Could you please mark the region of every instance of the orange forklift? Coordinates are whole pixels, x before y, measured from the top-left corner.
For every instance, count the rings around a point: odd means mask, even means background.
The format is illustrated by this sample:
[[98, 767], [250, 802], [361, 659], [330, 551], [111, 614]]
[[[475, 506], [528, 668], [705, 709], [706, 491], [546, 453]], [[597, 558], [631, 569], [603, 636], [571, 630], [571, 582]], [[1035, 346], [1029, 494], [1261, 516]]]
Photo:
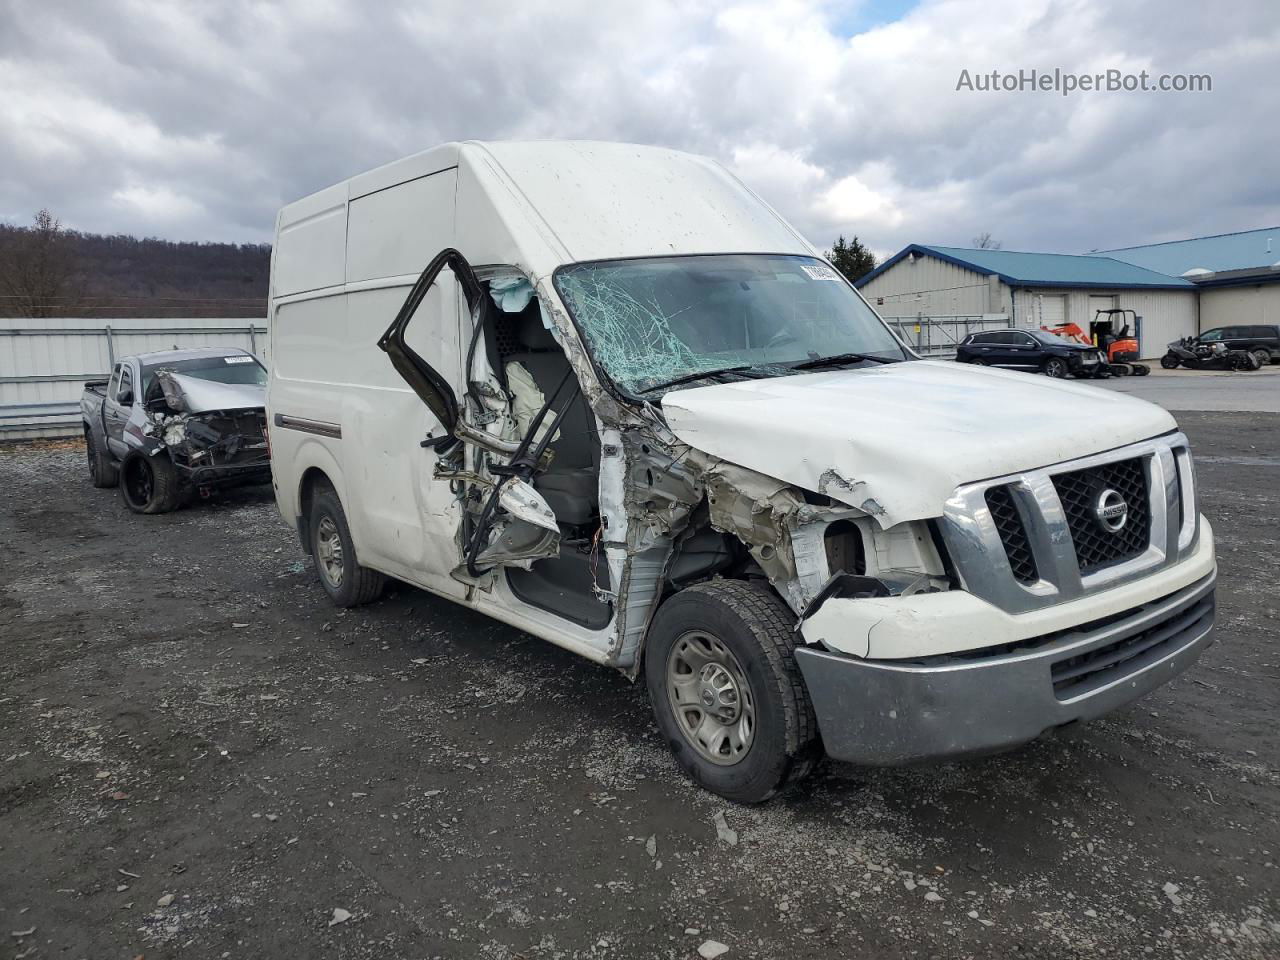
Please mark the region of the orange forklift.
[[1098, 309], [1087, 333], [1077, 324], [1067, 323], [1041, 328], [1051, 333], [1080, 343], [1099, 347], [1106, 357], [1109, 371], [1113, 376], [1146, 376], [1151, 371], [1147, 365], [1137, 362], [1139, 357], [1139, 342], [1135, 333], [1131, 335], [1131, 330], [1136, 330], [1140, 319], [1132, 309]]

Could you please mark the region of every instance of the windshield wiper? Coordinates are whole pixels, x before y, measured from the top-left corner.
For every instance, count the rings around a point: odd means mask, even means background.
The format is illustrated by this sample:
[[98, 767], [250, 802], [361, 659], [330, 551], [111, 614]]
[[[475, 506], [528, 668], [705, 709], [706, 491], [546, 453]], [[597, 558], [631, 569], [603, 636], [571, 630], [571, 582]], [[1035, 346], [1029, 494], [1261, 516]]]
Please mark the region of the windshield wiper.
[[753, 369], [753, 365], [748, 364], [702, 371], [697, 371], [655, 384], [644, 389], [642, 393], [649, 393], [706, 378], [710, 378], [728, 374], [745, 372]]
[[896, 358], [884, 357], [869, 354], [854, 352], [847, 352], [824, 357], [814, 357], [791, 365], [790, 370], [804, 370], [858, 361], [869, 361], [879, 363], [889, 363], [898, 362]]

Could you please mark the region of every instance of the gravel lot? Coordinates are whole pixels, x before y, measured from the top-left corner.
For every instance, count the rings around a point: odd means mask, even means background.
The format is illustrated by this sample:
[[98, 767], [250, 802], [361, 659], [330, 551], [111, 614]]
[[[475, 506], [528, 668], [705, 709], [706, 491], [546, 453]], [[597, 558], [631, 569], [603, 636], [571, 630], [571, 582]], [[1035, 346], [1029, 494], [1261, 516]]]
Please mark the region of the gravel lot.
[[566, 957], [687, 958], [714, 939], [736, 957], [1280, 957], [1280, 752], [1275, 727], [1280, 698], [1279, 415], [1214, 413], [1179, 415], [1197, 448], [1204, 509], [1217, 527], [1221, 566], [1218, 642], [1186, 676], [1121, 714], [994, 759], [927, 768], [867, 770], [829, 763], [799, 793], [759, 808], [733, 807], [687, 784], [660, 745], [641, 689], [610, 672], [406, 586], [345, 616], [330, 607], [265, 487], [155, 518], [128, 515], [115, 492], [89, 487], [80, 449], [1, 448], [0, 590], [0, 955], [73, 958]]

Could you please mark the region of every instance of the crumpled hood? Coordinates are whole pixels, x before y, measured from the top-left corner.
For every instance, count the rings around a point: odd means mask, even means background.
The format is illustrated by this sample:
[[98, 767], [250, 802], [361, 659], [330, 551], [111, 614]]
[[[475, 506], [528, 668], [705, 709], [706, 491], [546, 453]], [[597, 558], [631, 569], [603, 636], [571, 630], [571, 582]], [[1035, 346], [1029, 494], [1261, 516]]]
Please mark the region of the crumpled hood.
[[873, 514], [882, 526], [939, 516], [955, 488], [966, 483], [1054, 464], [1157, 436], [1177, 428], [1173, 417], [1156, 405], [1105, 389], [1032, 375], [937, 361], [915, 361], [702, 387], [668, 393], [661, 404], [670, 427], [680, 440], [710, 455], [833, 498]]
[[160, 370], [155, 374], [170, 407], [181, 412], [192, 413], [252, 408], [266, 408], [266, 387], [254, 384], [226, 384], [183, 375], [167, 370]]

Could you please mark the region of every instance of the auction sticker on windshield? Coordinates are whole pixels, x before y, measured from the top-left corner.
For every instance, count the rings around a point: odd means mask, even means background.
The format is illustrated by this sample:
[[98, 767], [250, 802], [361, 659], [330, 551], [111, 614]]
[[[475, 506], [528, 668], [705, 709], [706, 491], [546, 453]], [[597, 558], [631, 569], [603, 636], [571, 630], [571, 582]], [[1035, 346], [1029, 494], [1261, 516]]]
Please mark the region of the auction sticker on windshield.
[[832, 269], [824, 265], [819, 264], [811, 265], [802, 263], [801, 268], [811, 279], [818, 280], [840, 281], [840, 275]]

